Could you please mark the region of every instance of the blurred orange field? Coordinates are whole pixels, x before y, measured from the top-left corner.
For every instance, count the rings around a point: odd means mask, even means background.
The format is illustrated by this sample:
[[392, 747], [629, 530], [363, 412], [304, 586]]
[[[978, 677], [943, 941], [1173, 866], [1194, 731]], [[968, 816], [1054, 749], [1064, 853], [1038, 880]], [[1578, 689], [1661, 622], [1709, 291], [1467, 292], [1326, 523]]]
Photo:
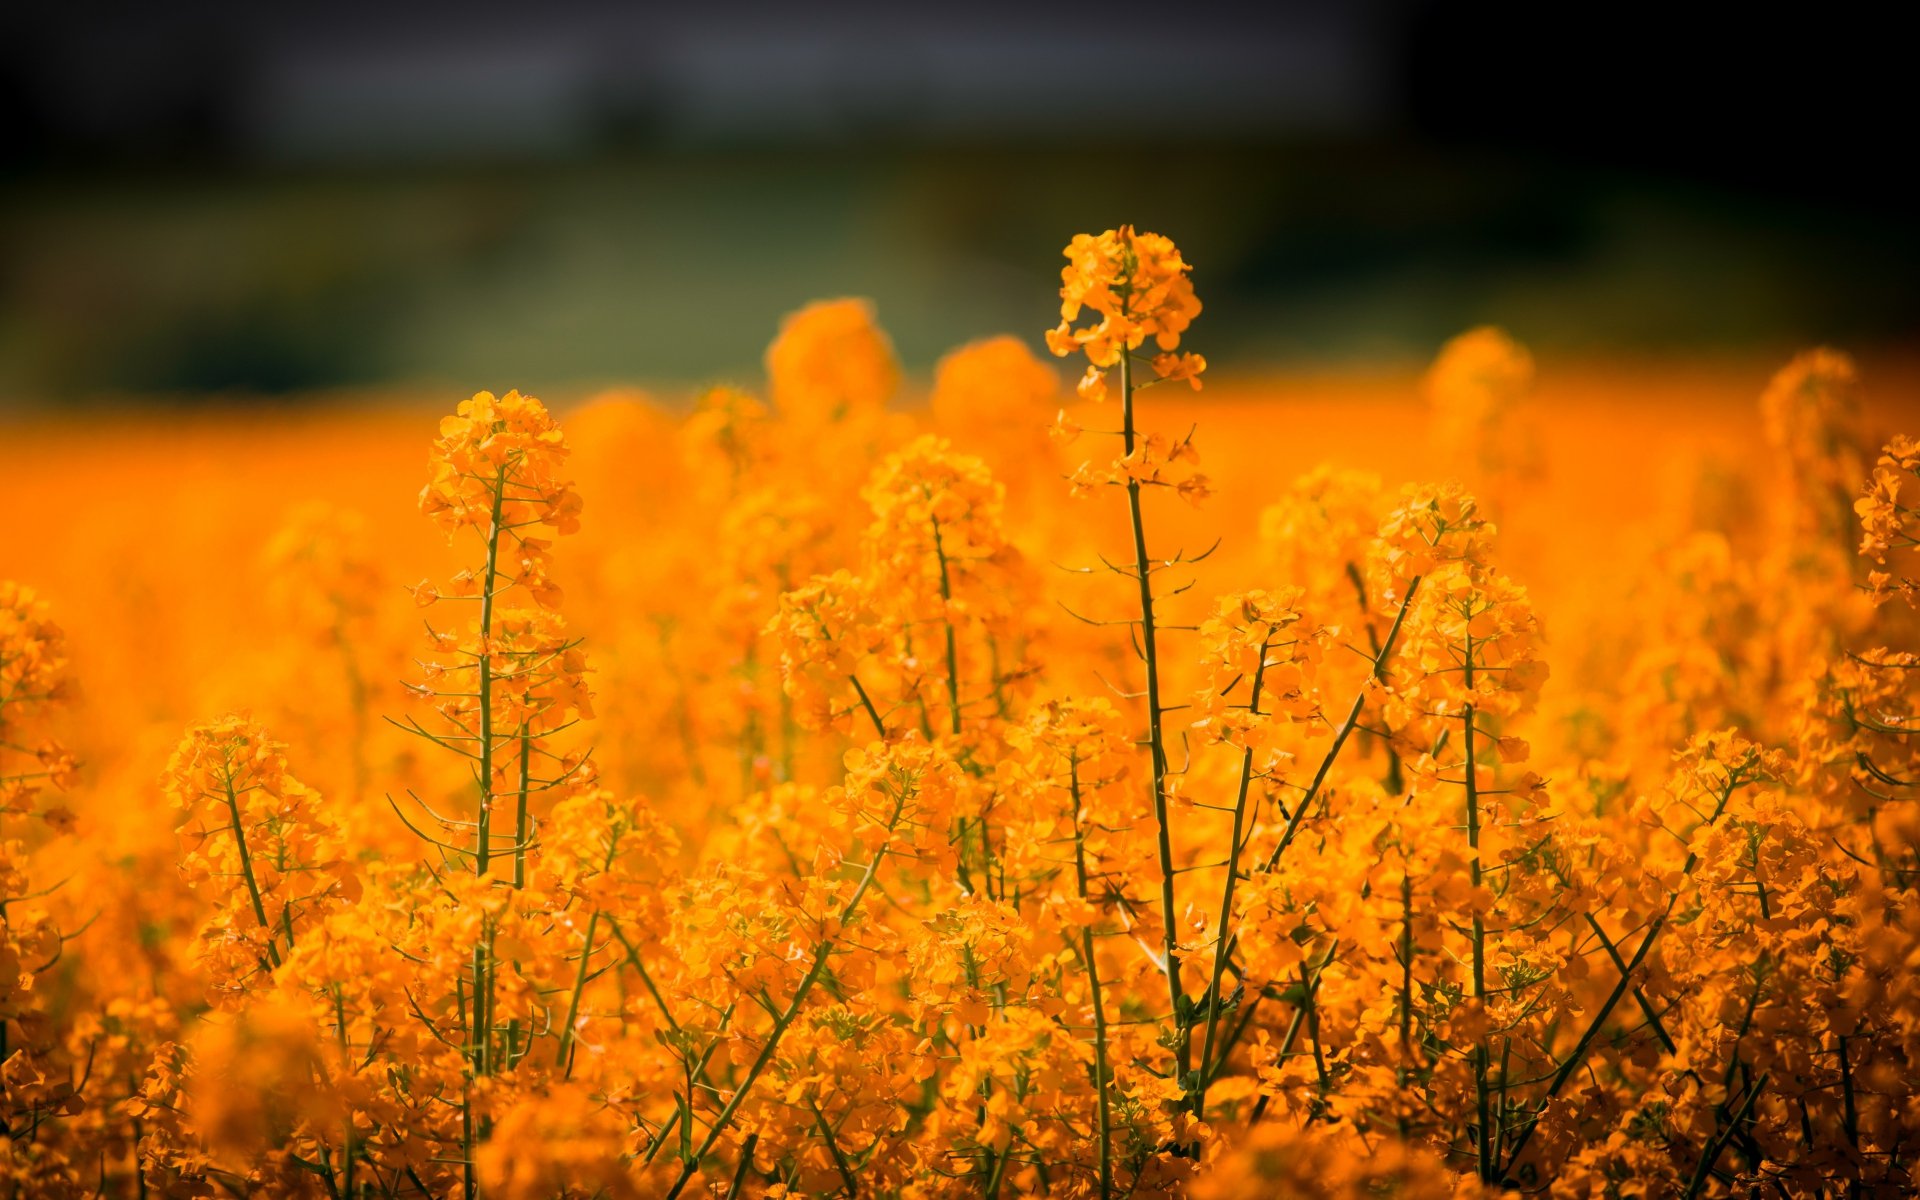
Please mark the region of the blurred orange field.
[[[443, 538], [413, 513], [424, 442], [446, 397], [384, 394], [322, 397], [311, 407], [114, 412], [16, 419], [0, 447], [0, 470], [40, 513], [9, 528], [0, 574], [34, 585], [62, 613], [82, 679], [119, 680], [113, 690], [158, 722], [177, 725], [222, 707], [248, 703], [243, 672], [233, 693], [202, 691], [239, 647], [269, 647], [282, 623], [263, 593], [261, 554], [290, 511], [321, 500], [367, 516], [375, 538], [371, 550], [392, 581], [411, 581], [447, 559]], [[1537, 431], [1541, 468], [1524, 505], [1502, 524], [1533, 533], [1523, 575], [1556, 629], [1558, 605], [1615, 600], [1659, 538], [1681, 529], [1702, 479], [1757, 476], [1767, 456], [1756, 400], [1775, 364], [1757, 360], [1677, 361], [1547, 363], [1523, 413]], [[1168, 510], [1193, 535], [1224, 539], [1223, 554], [1251, 552], [1260, 511], [1291, 481], [1321, 463], [1372, 470], [1391, 486], [1427, 477], [1431, 421], [1416, 372], [1347, 372], [1218, 381], [1199, 394], [1172, 397], [1161, 425], [1196, 424], [1217, 498], [1197, 514]], [[690, 397], [636, 392], [582, 397], [559, 411], [570, 430], [580, 415], [613, 428], [613, 445], [577, 444], [576, 455], [603, 473], [601, 487], [587, 491], [587, 536], [596, 548], [685, 536], [644, 509], [674, 483], [621, 456], [659, 454]], [[1920, 363], [1895, 358], [1867, 363], [1866, 422], [1882, 431], [1920, 425]], [[1058, 507], [1045, 483], [1072, 455], [1057, 461], [989, 461], [994, 471], [1031, 477], [1034, 502]], [[895, 406], [932, 430], [922, 384]], [[1054, 413], [1042, 406], [1016, 420], [1044, 432]], [[125, 742], [121, 729], [89, 749], [89, 761]], [[385, 605], [404, 614], [411, 605], [396, 583]], [[609, 529], [598, 510], [604, 506], [632, 523]], [[645, 610], [647, 597], [626, 597], [625, 611]], [[570, 573], [584, 587], [591, 570], [576, 566]], [[1008, 523], [1020, 537], [1023, 514], [1014, 511]]]
[[1910, 1195], [1920, 1112], [1914, 887], [1920, 878], [1912, 558], [1920, 364], [1904, 358], [1538, 362], [1498, 330], [1465, 333], [1427, 371], [1249, 376], [1188, 360], [1185, 266], [1121, 232], [1069, 252], [1067, 324], [1048, 337], [1083, 385], [1010, 337], [957, 349], [928, 381], [905, 382], [864, 304], [826, 301], [789, 318], [753, 391], [520, 398], [346, 395], [298, 407], [18, 419], [0, 444], [14, 509], [0, 557], [0, 790], [6, 1179], [15, 1195], [1006, 1195]]
[[[78, 678], [114, 684], [88, 683], [81, 705], [116, 705], [113, 727], [77, 719], [88, 762], [112, 761], [129, 748], [128, 734], [152, 721], [165, 744], [183, 723], [259, 700], [254, 664], [243, 658], [286, 639], [282, 616], [268, 600], [262, 553], [293, 510], [319, 500], [362, 514], [370, 522], [370, 552], [392, 586], [382, 602], [389, 618], [412, 616], [401, 586], [449, 561], [442, 536], [413, 518], [424, 438], [447, 399], [412, 394], [324, 397], [311, 407], [112, 413], [19, 420], [0, 446], [0, 469], [42, 514], [9, 528], [0, 576], [30, 583], [56, 607], [72, 641]], [[1744, 479], [1758, 492], [1767, 455], [1756, 399], [1775, 363], [1687, 360], [1546, 365], [1522, 413], [1538, 439], [1539, 469], [1522, 506], [1504, 518], [1509, 538], [1526, 536], [1522, 575], [1554, 631], [1598, 605], [1618, 604], [1656, 546], [1685, 527], [1704, 481]], [[1415, 372], [1353, 372], [1218, 381], [1199, 394], [1170, 397], [1162, 426], [1196, 425], [1217, 497], [1198, 513], [1177, 505], [1166, 512], [1183, 539], [1223, 539], [1222, 556], [1252, 555], [1260, 512], [1293, 480], [1321, 463], [1374, 471], [1391, 487], [1427, 477], [1431, 419]], [[603, 445], [574, 434], [589, 516], [576, 560], [654, 544], [656, 553], [683, 554], [686, 533], [655, 506], [673, 507], [676, 475], [637, 467], [665, 451], [690, 397], [634, 392], [582, 397], [560, 413], [564, 425], [608, 430]], [[1901, 358], [1868, 363], [1867, 424], [1882, 431], [1920, 426], [1920, 364]], [[988, 461], [996, 473], [1023, 476], [1033, 503], [1059, 509], [1063, 497], [1048, 490], [1073, 455]], [[568, 572], [570, 585], [604, 595], [615, 623], [647, 610], [657, 597], [618, 594], [618, 580], [593, 580], [592, 558]], [[894, 402], [920, 426], [944, 431], [925, 411], [925, 383]], [[1042, 405], [1008, 424], [1044, 432], [1054, 412]], [[591, 645], [595, 613], [576, 616]], [[1024, 514], [1013, 510], [1007, 523], [1020, 538]]]

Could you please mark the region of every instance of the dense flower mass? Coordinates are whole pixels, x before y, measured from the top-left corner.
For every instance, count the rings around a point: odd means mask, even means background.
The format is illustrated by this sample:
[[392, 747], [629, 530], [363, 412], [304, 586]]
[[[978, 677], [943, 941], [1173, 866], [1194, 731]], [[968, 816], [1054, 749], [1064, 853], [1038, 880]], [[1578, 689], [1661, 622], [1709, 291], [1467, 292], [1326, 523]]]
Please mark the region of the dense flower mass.
[[1023, 338], [976, 341], [940, 360], [925, 410], [892, 410], [903, 372], [867, 303], [829, 300], [789, 317], [767, 354], [766, 396], [716, 388], [677, 414], [619, 393], [558, 417], [521, 392], [471, 396], [432, 435], [417, 513], [361, 510], [378, 488], [297, 507], [247, 547], [204, 531], [154, 553], [191, 613], [210, 581], [244, 581], [271, 638], [218, 631], [213, 662], [169, 645], [152, 588], [113, 610], [67, 617], [22, 583], [0, 582], [0, 1181], [11, 1196], [651, 1198], [1758, 1196], [1911, 1196], [1920, 1126], [1920, 442], [1872, 427], [1854, 364], [1833, 350], [1795, 359], [1761, 397], [1752, 480], [1706, 475], [1646, 536], [1645, 567], [1614, 564], [1604, 608], [1569, 603], [1541, 548], [1576, 536], [1533, 512], [1553, 465], [1536, 436], [1531, 352], [1493, 328], [1450, 341], [1423, 383], [1434, 448], [1417, 473], [1369, 460], [1219, 487], [1199, 472], [1202, 433], [1180, 413], [1207, 364], [1184, 345], [1201, 310], [1187, 260], [1168, 238], [1124, 227], [1071, 240], [1050, 350], [1086, 358], [1076, 402]]

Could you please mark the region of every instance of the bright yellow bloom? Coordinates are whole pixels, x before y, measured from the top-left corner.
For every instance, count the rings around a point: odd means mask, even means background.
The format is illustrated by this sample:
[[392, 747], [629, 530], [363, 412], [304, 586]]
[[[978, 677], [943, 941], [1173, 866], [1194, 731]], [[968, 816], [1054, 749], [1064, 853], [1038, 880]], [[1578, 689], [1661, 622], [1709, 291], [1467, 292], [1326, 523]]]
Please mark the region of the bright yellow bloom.
[[513, 391], [500, 398], [483, 391], [458, 406], [457, 415], [443, 418], [431, 458], [433, 477], [420, 493], [420, 509], [450, 533], [464, 527], [484, 532], [494, 527], [519, 529], [532, 524], [547, 524], [563, 535], [577, 530], [581, 500], [561, 474], [568, 451], [562, 433], [540, 401]]
[[[1098, 235], [1078, 234], [1064, 251], [1070, 265], [1062, 269], [1061, 308], [1062, 324], [1047, 334], [1048, 348], [1059, 357], [1081, 349], [1095, 368], [1113, 367], [1123, 353], [1138, 350], [1150, 337], [1163, 353], [1177, 349], [1183, 334], [1202, 308], [1188, 277], [1190, 268], [1170, 239], [1157, 234], [1135, 232], [1130, 224]], [[1205, 363], [1198, 356], [1165, 356], [1174, 377], [1196, 380]], [[1085, 310], [1100, 318], [1096, 324], [1074, 328]]]

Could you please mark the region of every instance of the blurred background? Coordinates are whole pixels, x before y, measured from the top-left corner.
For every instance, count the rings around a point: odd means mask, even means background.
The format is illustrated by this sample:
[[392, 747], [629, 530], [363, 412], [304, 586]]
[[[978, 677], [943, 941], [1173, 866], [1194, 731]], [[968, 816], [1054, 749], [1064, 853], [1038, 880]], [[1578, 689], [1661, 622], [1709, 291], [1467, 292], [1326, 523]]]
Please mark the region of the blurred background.
[[0, 13], [0, 403], [17, 411], [197, 399], [269, 404], [341, 390], [521, 388], [564, 398], [607, 384], [751, 380], [780, 315], [817, 296], [871, 296], [911, 372], [965, 339], [1010, 330], [1034, 341], [1053, 319], [1058, 251], [1070, 234], [1129, 221], [1176, 237], [1210, 311], [1198, 347], [1226, 371], [1418, 364], [1461, 328], [1496, 321], [1545, 355], [1783, 358], [1814, 341], [1904, 359], [1920, 341], [1920, 229], [1905, 175], [1913, 108], [1908, 40], [1865, 5], [1822, 4], [1786, 21], [1755, 9], [1713, 17], [1655, 4], [1567, 5], [1400, 0], [1075, 6], [751, 3], [470, 5], [177, 1], [167, 4], [16, 3]]

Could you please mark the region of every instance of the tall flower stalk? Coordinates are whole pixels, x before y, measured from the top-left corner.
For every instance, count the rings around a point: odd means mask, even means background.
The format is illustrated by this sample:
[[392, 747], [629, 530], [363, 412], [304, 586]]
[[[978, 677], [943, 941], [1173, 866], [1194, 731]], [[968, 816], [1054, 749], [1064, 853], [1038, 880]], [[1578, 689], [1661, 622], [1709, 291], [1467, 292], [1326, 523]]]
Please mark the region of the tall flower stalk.
[[[436, 727], [409, 717], [404, 727], [464, 760], [476, 787], [472, 820], [454, 820], [425, 809], [444, 834], [419, 834], [450, 864], [463, 861], [482, 886], [495, 880], [498, 859], [512, 862], [504, 886], [524, 888], [533, 827], [530, 806], [535, 794], [575, 790], [593, 779], [585, 757], [555, 751], [546, 740], [592, 712], [578, 640], [569, 636], [556, 610], [562, 594], [549, 577], [548, 541], [531, 533], [541, 526], [561, 535], [576, 531], [581, 501], [561, 473], [568, 451], [560, 430], [540, 401], [511, 391], [502, 398], [483, 391], [460, 405], [456, 415], [443, 420], [431, 456], [432, 477], [420, 494], [420, 508], [453, 538], [467, 531], [479, 542], [479, 561], [444, 584], [422, 583], [411, 590], [422, 607], [442, 602], [473, 603], [477, 614], [464, 632], [428, 630], [440, 658], [426, 664], [428, 679], [411, 688], [441, 719]], [[464, 985], [455, 999], [466, 1020], [468, 1073], [475, 1082], [510, 1064], [523, 1052], [518, 1022], [500, 1023], [496, 995], [499, 961], [496, 920], [491, 905], [482, 908]], [[487, 1120], [473, 1113], [470, 1088], [462, 1112], [466, 1192], [475, 1192], [474, 1150], [488, 1134]], [[503, 835], [496, 827], [508, 803], [512, 830]], [[536, 777], [536, 760], [554, 764], [550, 775]], [[501, 602], [517, 588], [519, 605]], [[470, 830], [470, 841], [453, 841], [461, 830]]]
[[[1195, 501], [1207, 495], [1206, 477], [1191, 473], [1176, 478], [1175, 465], [1198, 461], [1190, 439], [1175, 444], [1137, 429], [1135, 354], [1152, 337], [1160, 352], [1149, 361], [1159, 380], [1186, 380], [1197, 389], [1206, 361], [1195, 353], [1175, 353], [1184, 332], [1202, 308], [1188, 277], [1190, 268], [1170, 239], [1124, 226], [1099, 235], [1077, 235], [1064, 252], [1070, 264], [1062, 270], [1061, 325], [1047, 333], [1048, 347], [1059, 357], [1083, 351], [1089, 364], [1078, 390], [1084, 398], [1105, 398], [1110, 374], [1117, 371], [1121, 410], [1121, 457], [1102, 473], [1085, 464], [1074, 476], [1076, 492], [1098, 483], [1122, 485], [1126, 493], [1133, 560], [1128, 574], [1137, 588], [1137, 615], [1129, 623], [1136, 633], [1135, 651], [1144, 665], [1150, 797], [1156, 827], [1161, 935], [1160, 966], [1165, 979], [1178, 1077], [1182, 1089], [1196, 1089], [1192, 1058], [1193, 1006], [1183, 984], [1174, 831], [1169, 813], [1169, 759], [1165, 727], [1155, 574], [1163, 565], [1151, 560], [1141, 494], [1146, 487], [1166, 486]], [[1085, 310], [1100, 318], [1096, 324], [1073, 327]]]

